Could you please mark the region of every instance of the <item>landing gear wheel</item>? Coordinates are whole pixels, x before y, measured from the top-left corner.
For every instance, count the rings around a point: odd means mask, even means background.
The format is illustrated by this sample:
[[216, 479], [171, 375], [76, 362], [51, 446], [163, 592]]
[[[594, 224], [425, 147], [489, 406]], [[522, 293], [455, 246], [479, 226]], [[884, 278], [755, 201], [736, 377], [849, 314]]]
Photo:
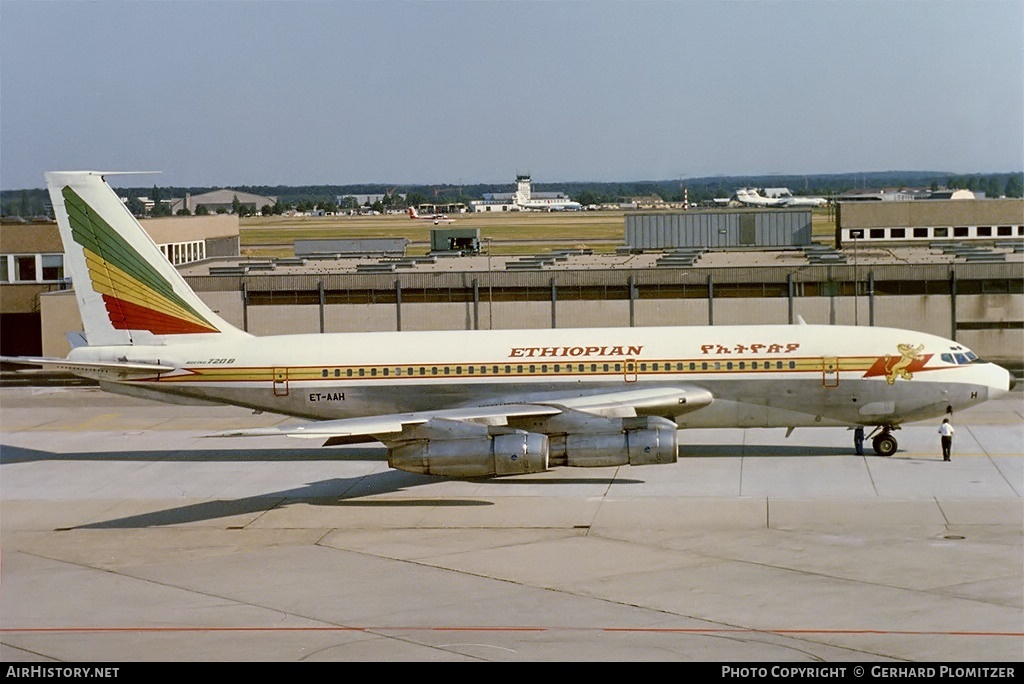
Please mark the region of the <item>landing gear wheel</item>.
[[888, 457], [896, 453], [898, 446], [897, 440], [888, 432], [884, 432], [873, 439], [872, 444], [874, 450], [878, 455]]

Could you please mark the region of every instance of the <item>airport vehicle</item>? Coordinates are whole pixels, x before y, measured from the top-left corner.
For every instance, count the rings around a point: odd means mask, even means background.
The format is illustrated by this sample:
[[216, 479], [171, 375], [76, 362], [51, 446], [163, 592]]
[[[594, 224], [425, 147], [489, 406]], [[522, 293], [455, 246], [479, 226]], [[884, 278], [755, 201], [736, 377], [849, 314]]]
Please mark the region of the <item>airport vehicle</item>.
[[678, 451], [677, 427], [748, 427], [875, 426], [874, 450], [888, 456], [898, 449], [893, 433], [904, 421], [931, 418], [993, 398], [1010, 389], [1009, 372], [977, 357], [957, 343], [930, 334], [888, 328], [797, 325], [395, 332], [253, 336], [221, 320], [187, 285], [98, 172], [48, 172], [47, 181], [88, 343], [73, 348], [66, 359], [17, 357], [4, 360], [52, 367], [97, 380], [104, 390], [177, 403], [222, 403], [309, 419], [308, 423], [287, 427], [232, 430], [221, 436], [277, 435], [320, 439], [327, 445], [372, 441], [386, 444], [392, 468], [459, 478], [539, 472], [554, 466], [610, 466], [676, 462]]
[[436, 224], [443, 223], [453, 223], [454, 220], [444, 214], [432, 214], [428, 216], [421, 216], [414, 207], [409, 207], [408, 212], [411, 219], [420, 220], [431, 221]]

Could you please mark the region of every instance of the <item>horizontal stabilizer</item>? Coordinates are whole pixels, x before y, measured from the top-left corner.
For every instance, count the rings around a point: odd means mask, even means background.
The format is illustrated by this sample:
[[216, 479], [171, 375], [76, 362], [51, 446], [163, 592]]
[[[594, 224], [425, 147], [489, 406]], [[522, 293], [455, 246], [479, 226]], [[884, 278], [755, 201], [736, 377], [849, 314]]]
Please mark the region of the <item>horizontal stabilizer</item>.
[[79, 361], [50, 357], [18, 357], [2, 356], [0, 361], [11, 364], [40, 367], [47, 370], [68, 372], [76, 375], [100, 379], [107, 379], [116, 378], [120, 379], [150, 377], [175, 370], [175, 367], [161, 364], [137, 362], [93, 362]]

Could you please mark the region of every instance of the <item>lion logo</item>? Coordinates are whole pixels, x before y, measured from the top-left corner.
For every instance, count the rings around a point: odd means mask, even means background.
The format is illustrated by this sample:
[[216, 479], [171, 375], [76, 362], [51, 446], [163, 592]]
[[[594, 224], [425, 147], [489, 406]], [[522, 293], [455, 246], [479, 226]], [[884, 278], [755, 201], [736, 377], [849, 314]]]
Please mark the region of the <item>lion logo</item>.
[[885, 372], [887, 384], [893, 385], [898, 377], [909, 380], [914, 376], [908, 369], [914, 361], [919, 358], [919, 354], [924, 348], [924, 344], [914, 347], [909, 344], [897, 344], [901, 357], [885, 355]]

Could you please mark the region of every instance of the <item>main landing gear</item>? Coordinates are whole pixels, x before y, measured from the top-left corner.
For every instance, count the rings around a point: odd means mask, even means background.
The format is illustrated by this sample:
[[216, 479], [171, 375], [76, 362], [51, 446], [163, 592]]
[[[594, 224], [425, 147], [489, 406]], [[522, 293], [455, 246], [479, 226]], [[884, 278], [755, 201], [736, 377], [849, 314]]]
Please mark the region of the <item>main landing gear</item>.
[[873, 437], [872, 442], [872, 446], [877, 455], [889, 457], [895, 454], [898, 448], [898, 442], [891, 433], [893, 426], [886, 425], [876, 428], [874, 432], [881, 428], [881, 432]]

